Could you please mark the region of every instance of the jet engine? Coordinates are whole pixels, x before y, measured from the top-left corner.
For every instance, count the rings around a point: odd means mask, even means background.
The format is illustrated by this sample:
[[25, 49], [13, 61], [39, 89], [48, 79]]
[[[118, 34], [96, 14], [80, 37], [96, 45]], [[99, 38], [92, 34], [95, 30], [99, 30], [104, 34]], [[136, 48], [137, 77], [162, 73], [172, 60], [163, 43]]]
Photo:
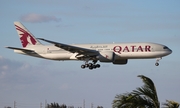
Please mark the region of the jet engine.
[[128, 60], [126, 59], [122, 59], [117, 55], [113, 52], [111, 51], [101, 51], [103, 52], [99, 52], [99, 56], [97, 56], [97, 59], [101, 62], [112, 62], [114, 64], [121, 64], [119, 65], [127, 64]]

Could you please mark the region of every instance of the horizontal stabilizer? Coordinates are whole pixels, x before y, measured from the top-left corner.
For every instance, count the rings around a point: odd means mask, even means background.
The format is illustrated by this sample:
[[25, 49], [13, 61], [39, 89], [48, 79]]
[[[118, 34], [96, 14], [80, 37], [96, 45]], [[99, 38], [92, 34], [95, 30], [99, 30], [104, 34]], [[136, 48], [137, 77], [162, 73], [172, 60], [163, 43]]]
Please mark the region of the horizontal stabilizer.
[[31, 53], [35, 51], [27, 49], [12, 47], [5, 47], [7, 48], [15, 50], [20, 50], [21, 51]]

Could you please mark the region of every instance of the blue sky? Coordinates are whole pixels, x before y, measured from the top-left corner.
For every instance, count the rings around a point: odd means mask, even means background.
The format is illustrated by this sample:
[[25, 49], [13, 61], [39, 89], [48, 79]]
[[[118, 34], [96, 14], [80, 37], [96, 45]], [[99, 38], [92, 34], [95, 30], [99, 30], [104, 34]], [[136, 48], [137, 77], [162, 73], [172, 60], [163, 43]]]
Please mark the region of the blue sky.
[[[2, 0], [0, 2], [0, 22], [1, 26], [0, 33], [1, 36], [0, 45], [0, 107], [9, 106], [13, 107], [13, 102], [16, 101], [17, 108], [39, 108], [41, 101], [44, 105], [46, 99], [48, 103], [54, 102], [63, 103], [68, 105], [83, 106], [83, 101], [85, 98], [86, 104], [86, 108], [90, 108], [92, 102], [94, 107], [98, 105], [109, 108], [116, 94], [130, 92], [135, 88], [143, 85], [142, 81], [136, 75], [145, 75], [152, 79], [156, 85], [160, 103], [165, 102], [166, 99], [176, 101], [180, 103], [180, 77], [180, 66], [179, 52], [180, 40], [180, 1], [176, 0], [158, 0], [160, 1], [153, 0], [149, 1], [139, 0], [134, 1], [128, 0], [78, 0], [74, 1], [66, 0], [35, 0], [28, 1], [20, 0], [12, 1]], [[20, 21], [37, 37], [41, 37], [67, 44], [78, 43], [90, 43], [135, 42], [152, 42], [164, 44], [173, 50], [172, 54], [162, 59], [159, 67], [154, 66], [155, 59], [149, 60], [129, 60], [128, 64], [123, 66], [101, 63], [102, 68], [91, 71], [87, 69], [83, 70], [79, 66], [84, 62], [70, 61], [53, 61], [30, 57], [22, 55], [16, 54], [11, 50], [4, 48], [6, 46], [12, 46], [21, 47], [19, 38], [13, 24], [14, 21]]]

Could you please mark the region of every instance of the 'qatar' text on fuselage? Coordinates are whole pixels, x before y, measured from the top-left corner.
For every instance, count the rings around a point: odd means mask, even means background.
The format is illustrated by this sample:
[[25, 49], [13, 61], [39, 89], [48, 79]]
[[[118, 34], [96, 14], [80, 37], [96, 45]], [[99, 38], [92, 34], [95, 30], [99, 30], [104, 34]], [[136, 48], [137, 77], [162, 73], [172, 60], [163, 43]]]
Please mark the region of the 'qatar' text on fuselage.
[[121, 52], [151, 52], [151, 46], [149, 45], [142, 46], [130, 45], [132, 46], [126, 46], [124, 47], [120, 46], [116, 46], [113, 48], [114, 52], [120, 53], [121, 55]]

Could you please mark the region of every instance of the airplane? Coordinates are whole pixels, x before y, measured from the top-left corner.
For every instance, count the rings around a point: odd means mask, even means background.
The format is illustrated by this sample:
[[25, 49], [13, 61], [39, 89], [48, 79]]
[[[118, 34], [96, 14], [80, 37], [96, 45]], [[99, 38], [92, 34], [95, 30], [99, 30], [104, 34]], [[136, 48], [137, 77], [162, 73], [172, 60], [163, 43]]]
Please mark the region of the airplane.
[[[7, 47], [5, 48], [13, 49], [15, 53], [23, 54], [26, 55], [45, 59], [62, 61], [67, 60], [77, 60], [84, 61], [85, 63], [81, 65], [81, 69], [88, 68], [91, 70], [93, 69], [100, 68], [100, 64], [97, 64], [98, 61], [106, 63], [112, 63], [118, 65], [123, 65], [127, 64], [129, 59], [151, 59], [156, 58], [156, 62], [155, 65], [158, 66], [159, 64], [159, 60], [163, 57], [168, 55], [172, 53], [172, 50], [167, 47], [167, 46], [160, 44], [148, 42], [138, 43], [122, 43], [102, 44], [74, 44], [68, 45], [70, 44], [65, 44], [49, 40], [41, 38], [36, 38], [24, 25], [19, 22], [14, 22], [15, 27], [19, 36], [23, 48], [11, 47]], [[45, 45], [40, 42], [40, 40], [46, 42], [51, 44], [49, 45]], [[91, 61], [91, 63], [88, 62]]]

